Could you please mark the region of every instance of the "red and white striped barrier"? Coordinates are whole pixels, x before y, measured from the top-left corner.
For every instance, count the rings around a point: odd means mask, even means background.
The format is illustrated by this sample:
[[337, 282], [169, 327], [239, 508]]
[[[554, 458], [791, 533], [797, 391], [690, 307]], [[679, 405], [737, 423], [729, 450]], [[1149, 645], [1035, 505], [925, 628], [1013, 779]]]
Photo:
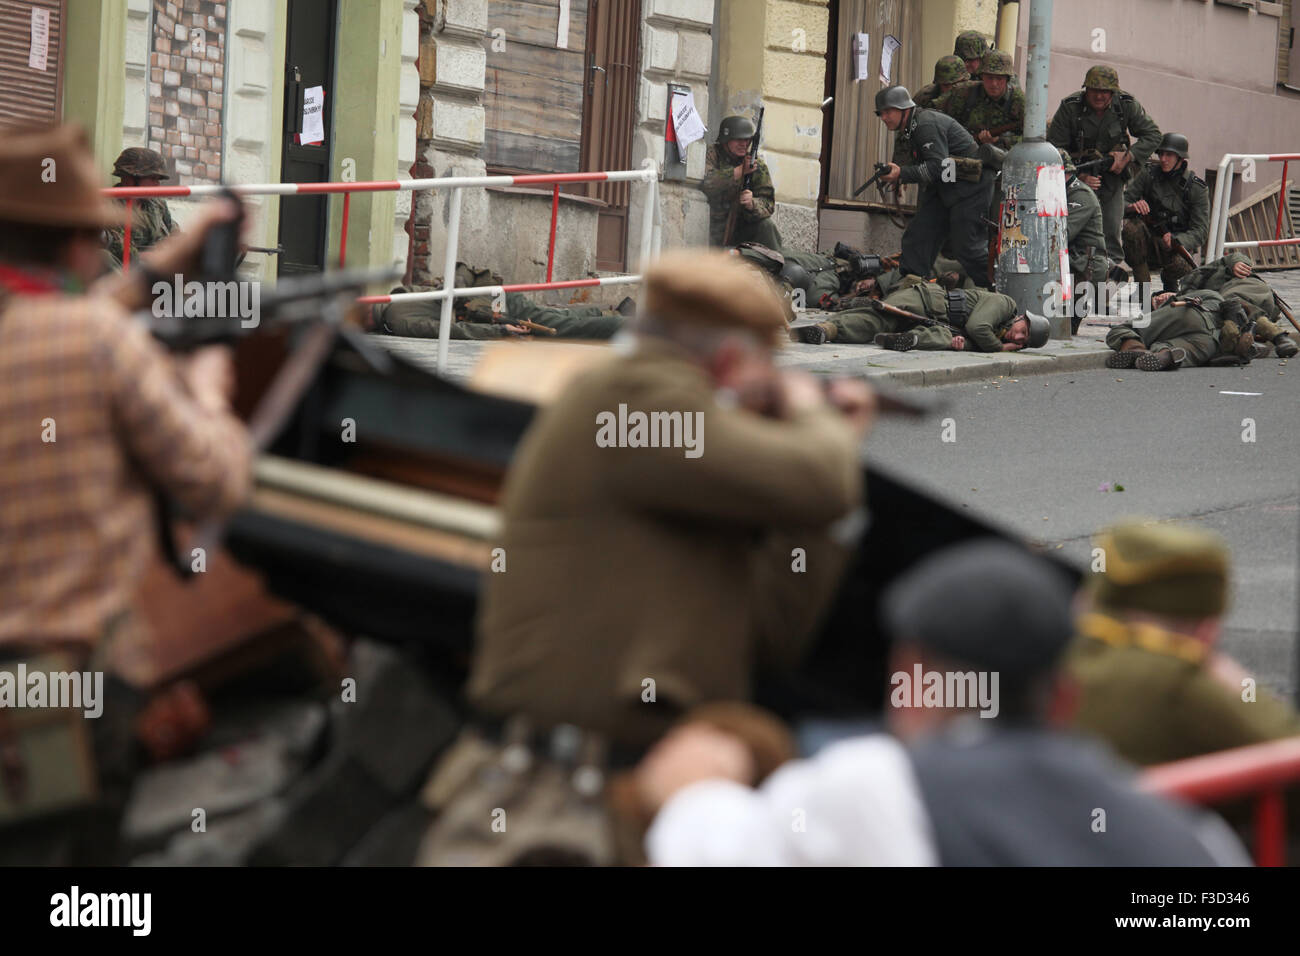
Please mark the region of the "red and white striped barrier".
[[[344, 195], [339, 267], [345, 265], [350, 199], [353, 192], [451, 190], [442, 291], [363, 297], [358, 301], [374, 303], [405, 299], [442, 300], [437, 368], [440, 373], [445, 369], [450, 339], [452, 300], [457, 297], [635, 283], [641, 279], [640, 274], [551, 282], [558, 212], [559, 188], [562, 184], [588, 182], [645, 182], [648, 188], [647, 214], [643, 216], [639, 250], [641, 268], [658, 252], [661, 221], [658, 199], [658, 169], [649, 159], [642, 169], [575, 173], [502, 175], [471, 177], [445, 177], [387, 181], [170, 186], [105, 188], [105, 195], [127, 200], [123, 268], [129, 265], [133, 199], [151, 197], [200, 197], [217, 195], [228, 189], [239, 195], [322, 195], [338, 193]], [[458, 248], [462, 190], [470, 187], [552, 185], [552, 209], [546, 282], [455, 289], [454, 274]]]
[[[1300, 153], [1262, 154], [1230, 154], [1224, 154], [1218, 166], [1205, 261], [1210, 262], [1222, 257], [1225, 249], [1261, 247], [1300, 244], [1300, 238], [1280, 239], [1281, 224], [1285, 200], [1286, 180], [1290, 161], [1300, 160]], [[1256, 162], [1283, 162], [1283, 168], [1279, 207], [1274, 239], [1231, 242], [1225, 242], [1229, 213], [1228, 203], [1231, 195], [1232, 181], [1236, 171], [1236, 162], [1245, 160]]]

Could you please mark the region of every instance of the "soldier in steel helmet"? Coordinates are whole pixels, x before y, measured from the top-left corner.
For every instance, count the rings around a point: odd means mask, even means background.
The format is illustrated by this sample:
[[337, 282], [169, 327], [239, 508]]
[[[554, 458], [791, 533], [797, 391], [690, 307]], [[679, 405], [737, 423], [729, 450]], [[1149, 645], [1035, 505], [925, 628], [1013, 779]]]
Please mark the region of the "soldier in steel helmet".
[[[1067, 238], [1070, 267], [1076, 292], [1085, 282], [1094, 288], [1105, 282], [1110, 264], [1105, 254], [1105, 240], [1101, 206], [1093, 190], [1077, 177], [1075, 164], [1063, 148], [1060, 152], [1064, 169], [1068, 210], [1067, 225]], [[1076, 313], [1072, 318], [1072, 331], [1077, 332], [1084, 316]], [[1079, 301], [1076, 294], [1075, 303]]]
[[871, 306], [842, 312], [832, 319], [792, 330], [791, 339], [809, 344], [873, 344], [896, 351], [917, 349], [998, 352], [1042, 347], [1048, 339], [1050, 325], [1044, 317], [1020, 311], [1012, 297], [984, 289], [946, 290], [938, 284], [908, 277], [900, 288], [883, 299], [885, 304], [936, 320], [931, 324], [923, 324]]
[[983, 58], [990, 48], [990, 44], [984, 35], [976, 31], [963, 31], [956, 36], [954, 46], [953, 55], [962, 60], [969, 77], [974, 78], [980, 75]]
[[930, 108], [936, 100], [955, 86], [970, 79], [960, 58], [954, 55], [947, 55], [936, 61], [933, 82], [921, 88], [913, 97], [918, 106]]
[[1009, 81], [1015, 74], [1010, 54], [1000, 50], [991, 50], [984, 56], [980, 79], [958, 83], [935, 102], [934, 107], [957, 119], [981, 144], [990, 144], [1008, 150], [1022, 138], [1026, 103], [1024, 91], [1009, 87]]
[[1117, 72], [1111, 67], [1099, 65], [1088, 69], [1082, 89], [1063, 99], [1048, 127], [1047, 138], [1052, 145], [1065, 149], [1078, 163], [1109, 155], [1113, 157], [1111, 167], [1100, 175], [1086, 174], [1080, 178], [1097, 193], [1102, 208], [1108, 258], [1117, 263], [1124, 257], [1120, 234], [1124, 205], [1124, 186], [1134, 178], [1138, 168], [1160, 144], [1161, 131], [1134, 97], [1120, 88]]
[[[722, 246], [726, 240], [727, 223], [734, 207], [738, 207], [731, 245], [754, 241], [771, 249], [781, 249], [781, 237], [771, 218], [775, 209], [775, 192], [768, 166], [761, 158], [749, 156], [748, 152], [755, 129], [753, 121], [744, 116], [733, 115], [724, 118], [720, 124], [717, 142], [707, 151], [705, 175], [698, 186], [708, 199], [710, 210], [710, 246]], [[743, 188], [743, 178], [753, 173], [748, 190]]]
[[946, 240], [952, 257], [958, 261], [976, 285], [991, 289], [988, 261], [987, 230], [983, 219], [993, 196], [993, 172], [979, 161], [976, 141], [954, 118], [936, 110], [918, 108], [905, 87], [891, 86], [876, 93], [876, 113], [888, 129], [907, 139], [909, 155], [903, 163], [892, 162], [882, 181], [888, 184], [919, 184], [918, 210], [903, 235], [900, 271], [903, 275], [929, 276], [938, 253]]
[[[177, 227], [172, 217], [166, 200], [160, 197], [134, 199], [132, 204], [133, 214], [131, 240], [131, 259], [135, 260], [138, 254], [172, 233]], [[122, 151], [115, 162], [113, 173], [119, 180], [117, 187], [156, 187], [170, 177], [163, 157], [155, 151], [133, 146]], [[124, 225], [105, 229], [105, 247], [115, 267], [120, 268], [123, 262]], [[123, 222], [126, 207], [123, 201]]]
[[[1248, 326], [1254, 325], [1252, 333], [1256, 346], [1271, 342], [1279, 359], [1290, 359], [1300, 353], [1300, 348], [1289, 334], [1279, 325], [1280, 306], [1277, 295], [1267, 283], [1254, 274], [1250, 258], [1235, 251], [1226, 256], [1202, 266], [1182, 279], [1179, 285], [1180, 292], [1201, 289], [1215, 290], [1227, 299], [1235, 299], [1243, 305]], [[1220, 335], [1220, 352], [1236, 353], [1233, 337], [1241, 334], [1242, 329], [1230, 321], [1223, 323]]]
[[1159, 268], [1165, 291], [1175, 291], [1181, 279], [1196, 269], [1177, 252], [1176, 243], [1189, 252], [1199, 249], [1208, 237], [1209, 203], [1207, 184], [1194, 174], [1188, 164], [1188, 140], [1181, 133], [1167, 133], [1156, 150], [1156, 161], [1143, 169], [1124, 191], [1126, 217], [1122, 231], [1124, 254], [1137, 282], [1148, 282], [1151, 278], [1151, 266]]

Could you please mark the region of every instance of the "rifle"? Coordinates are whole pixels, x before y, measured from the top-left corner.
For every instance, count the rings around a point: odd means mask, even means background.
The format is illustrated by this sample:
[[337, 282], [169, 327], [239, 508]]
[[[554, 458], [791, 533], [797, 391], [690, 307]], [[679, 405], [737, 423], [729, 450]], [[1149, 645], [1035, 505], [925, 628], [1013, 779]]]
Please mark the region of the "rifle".
[[1194, 270], [1199, 267], [1190, 253], [1173, 234], [1173, 228], [1169, 221], [1169, 216], [1163, 211], [1152, 210], [1151, 212], [1141, 217], [1153, 234], [1159, 238], [1167, 232], [1171, 237], [1171, 248], [1174, 253], [1185, 260]]
[[1273, 295], [1276, 303], [1282, 313], [1295, 328], [1300, 332], [1300, 327], [1293, 312], [1287, 303], [1274, 291]]
[[1099, 175], [1109, 170], [1113, 164], [1114, 160], [1113, 156], [1108, 155], [1096, 159], [1081, 163], [1076, 163], [1075, 176], [1091, 175]]
[[512, 325], [522, 327], [531, 331], [543, 332], [552, 335], [557, 335], [556, 329], [528, 320], [512, 319], [505, 315], [498, 313], [494, 313], [492, 320], [494, 324]]
[[881, 300], [874, 300], [870, 307], [884, 312], [908, 319], [916, 323], [928, 326], [946, 328], [957, 334], [965, 334], [962, 328], [944, 321], [915, 313], [887, 303]]
[[[757, 163], [757, 155], [762, 129], [765, 107], [760, 107], [754, 135], [751, 139], [749, 148], [746, 154], [746, 159], [752, 159]], [[738, 199], [733, 205], [729, 215], [724, 236], [723, 247], [731, 246], [740, 205]], [[750, 189], [753, 176], [753, 170], [744, 175], [741, 185], [741, 192]]]
[[890, 163], [876, 163], [874, 166], [875, 172], [871, 177], [856, 189], [852, 195], [852, 199], [856, 197], [869, 187], [877, 182], [884, 174], [888, 173], [890, 167]]
[[1005, 133], [1015, 131], [1023, 128], [1023, 120], [986, 129], [982, 128], [978, 128], [971, 131], [977, 143], [980, 143], [979, 136], [979, 132], [988, 132], [992, 138], [996, 140], [999, 136]]

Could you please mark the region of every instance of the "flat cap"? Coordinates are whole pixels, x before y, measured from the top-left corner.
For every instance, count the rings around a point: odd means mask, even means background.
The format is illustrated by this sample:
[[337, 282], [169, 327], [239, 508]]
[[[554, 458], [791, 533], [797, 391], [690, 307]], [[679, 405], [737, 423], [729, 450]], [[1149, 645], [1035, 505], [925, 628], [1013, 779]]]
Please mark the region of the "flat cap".
[[786, 317], [780, 293], [769, 277], [733, 254], [713, 250], [686, 249], [667, 252], [645, 271], [642, 314], [664, 322], [745, 329], [763, 338], [775, 339], [786, 330]]
[[1106, 528], [1094, 538], [1094, 545], [1102, 550], [1105, 570], [1092, 574], [1091, 589], [1095, 603], [1111, 608], [1137, 610], [1164, 616], [1190, 618], [1217, 616], [1227, 607], [1229, 554], [1225, 541], [1211, 532], [1191, 525], [1131, 519]]
[[911, 642], [957, 662], [997, 673], [1004, 684], [1022, 685], [1054, 671], [1073, 634], [1071, 611], [1072, 588], [1067, 578], [1044, 559], [1008, 542], [987, 538], [956, 545], [923, 560], [891, 584], [882, 599], [885, 624], [895, 640]]

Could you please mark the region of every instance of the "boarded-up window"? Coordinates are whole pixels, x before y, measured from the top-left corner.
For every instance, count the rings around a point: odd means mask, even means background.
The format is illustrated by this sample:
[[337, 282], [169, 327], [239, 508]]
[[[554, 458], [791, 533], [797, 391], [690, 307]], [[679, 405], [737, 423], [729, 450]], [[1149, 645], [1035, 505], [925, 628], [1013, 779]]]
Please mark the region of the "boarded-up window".
[[0, 0], [0, 123], [15, 124], [58, 121], [62, 114], [61, 107], [64, 58], [65, 9], [63, 0]]
[[[835, 79], [831, 145], [826, 201], [850, 200], [854, 189], [872, 175], [875, 163], [888, 161], [892, 152], [893, 136], [874, 114], [875, 94], [884, 86], [900, 84], [914, 91], [932, 78], [933, 63], [927, 67], [919, 62], [921, 43], [921, 5], [919, 0], [839, 0], [834, 65]], [[890, 84], [880, 82], [881, 54], [886, 36], [893, 36], [901, 45], [893, 55]], [[867, 78], [856, 79], [855, 37], [863, 32], [869, 35]], [[879, 200], [874, 189], [858, 198], [867, 201]]]
[[[485, 92], [485, 140], [483, 153], [487, 166], [493, 169], [556, 172], [574, 172], [580, 169], [587, 27], [587, 0], [489, 0]], [[561, 38], [562, 19], [567, 12], [567, 29]]]

